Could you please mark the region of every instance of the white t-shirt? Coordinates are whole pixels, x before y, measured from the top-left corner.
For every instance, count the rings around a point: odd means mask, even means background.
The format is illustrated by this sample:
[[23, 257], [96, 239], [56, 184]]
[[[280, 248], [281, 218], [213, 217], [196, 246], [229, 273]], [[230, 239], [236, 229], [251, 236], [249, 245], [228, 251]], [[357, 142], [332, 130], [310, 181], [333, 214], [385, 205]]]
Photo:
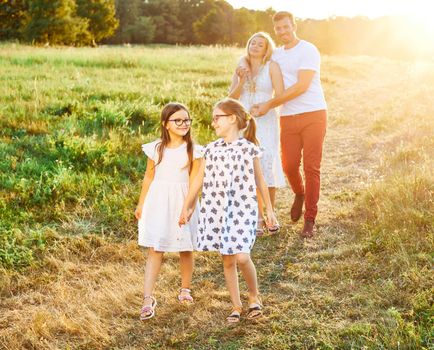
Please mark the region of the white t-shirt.
[[315, 74], [307, 91], [282, 105], [280, 109], [280, 115], [285, 116], [326, 109], [327, 107], [320, 81], [320, 55], [318, 49], [312, 44], [301, 39], [294, 48], [286, 49], [280, 47], [275, 49], [272, 56], [272, 60], [279, 64], [283, 77], [285, 89], [289, 88], [298, 81], [298, 70], [314, 70]]

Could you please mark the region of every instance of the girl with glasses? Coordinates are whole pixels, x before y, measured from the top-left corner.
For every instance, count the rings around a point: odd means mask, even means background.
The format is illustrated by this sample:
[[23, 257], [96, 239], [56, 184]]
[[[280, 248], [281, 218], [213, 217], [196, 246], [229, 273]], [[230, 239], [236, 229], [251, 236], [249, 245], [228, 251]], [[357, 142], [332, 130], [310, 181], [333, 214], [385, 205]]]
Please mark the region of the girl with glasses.
[[[225, 279], [232, 303], [232, 310], [226, 320], [231, 323], [239, 322], [242, 310], [238, 281], [237, 264], [247, 282], [249, 297], [249, 309], [247, 315], [247, 319], [254, 319], [262, 316], [262, 305], [259, 296], [256, 270], [249, 254], [255, 241], [258, 221], [258, 206], [256, 192], [256, 187], [264, 199], [267, 215], [267, 226], [272, 229], [278, 226], [270, 200], [266, 183], [263, 177], [259, 160], [262, 152], [257, 145], [257, 141], [255, 136], [256, 126], [255, 120], [248, 114], [240, 102], [233, 99], [226, 99], [217, 103], [213, 111], [212, 125], [219, 139], [207, 145], [204, 149], [204, 157], [197, 175], [192, 183], [179, 220], [180, 225], [184, 225], [196, 219], [192, 218], [198, 193], [202, 187], [202, 195], [199, 214], [197, 245], [197, 249], [201, 251], [219, 251], [222, 255]], [[244, 131], [244, 137], [239, 137], [240, 131]]]
[[138, 227], [139, 231], [138, 244], [144, 247], [148, 247], [148, 256], [145, 270], [144, 293], [144, 301], [140, 316], [141, 321], [151, 318], [155, 315], [155, 307], [157, 302], [153, 295], [154, 286], [161, 267], [164, 252], [180, 252], [181, 287], [178, 297], [179, 302], [193, 302], [190, 288], [193, 269], [193, 253], [196, 243], [196, 237], [197, 219], [195, 209], [196, 204], [192, 202], [192, 219], [190, 223], [181, 227], [172, 219], [178, 216], [189, 188], [189, 183], [197, 173], [200, 164], [201, 152], [201, 147], [193, 143], [190, 130], [191, 120], [188, 109], [181, 103], [168, 103], [161, 112], [160, 138], [153, 142], [142, 145], [142, 149], [148, 158], [140, 196], [135, 215], [138, 220]]

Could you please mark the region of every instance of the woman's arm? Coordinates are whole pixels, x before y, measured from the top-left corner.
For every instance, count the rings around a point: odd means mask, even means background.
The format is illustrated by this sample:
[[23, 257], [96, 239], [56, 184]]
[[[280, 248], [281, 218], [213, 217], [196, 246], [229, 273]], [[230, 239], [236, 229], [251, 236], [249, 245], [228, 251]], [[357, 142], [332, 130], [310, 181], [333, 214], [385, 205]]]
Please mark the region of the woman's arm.
[[244, 83], [246, 79], [247, 73], [246, 69], [238, 66], [237, 70], [238, 74], [234, 73], [232, 77], [232, 82], [229, 91], [229, 93], [228, 97], [236, 99], [239, 99], [240, 95], [241, 95]]
[[196, 174], [193, 178], [190, 174], [190, 184], [188, 193], [185, 199], [182, 211], [180, 215], [179, 222], [180, 225], [186, 224], [189, 220], [194, 210], [194, 206], [199, 192], [202, 187], [203, 183], [205, 168], [205, 159], [199, 160], [198, 169]]
[[274, 227], [278, 225], [278, 223], [273, 210], [271, 202], [267, 185], [264, 178], [260, 164], [259, 158], [255, 157], [254, 160], [254, 167], [255, 179], [256, 185], [264, 201], [266, 207], [267, 217], [266, 221], [269, 228]]
[[243, 86], [245, 81], [247, 78], [248, 74], [250, 74], [249, 65], [245, 57], [241, 57], [241, 58], [238, 63], [238, 65], [232, 77], [232, 82], [229, 90], [229, 94], [228, 97], [236, 99], [239, 99], [240, 95], [241, 95]]
[[143, 179], [141, 191], [137, 207], [136, 206], [135, 215], [136, 219], [140, 219], [142, 212], [143, 204], [150, 186], [150, 185], [154, 178], [155, 172], [155, 165], [154, 161], [149, 158], [148, 157], [145, 174]]

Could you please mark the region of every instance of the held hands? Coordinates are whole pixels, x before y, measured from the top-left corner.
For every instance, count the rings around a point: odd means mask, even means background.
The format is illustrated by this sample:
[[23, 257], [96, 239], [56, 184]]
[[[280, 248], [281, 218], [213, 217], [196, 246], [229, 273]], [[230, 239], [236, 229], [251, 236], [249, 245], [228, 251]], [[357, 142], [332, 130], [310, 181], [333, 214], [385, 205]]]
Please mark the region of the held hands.
[[252, 106], [250, 110], [250, 114], [255, 117], [259, 117], [264, 115], [264, 114], [268, 113], [269, 109], [270, 109], [267, 103], [266, 102], [264, 103], [256, 104]]
[[178, 221], [179, 226], [181, 226], [186, 224], [189, 222], [194, 210], [195, 209], [183, 207], [181, 214]]

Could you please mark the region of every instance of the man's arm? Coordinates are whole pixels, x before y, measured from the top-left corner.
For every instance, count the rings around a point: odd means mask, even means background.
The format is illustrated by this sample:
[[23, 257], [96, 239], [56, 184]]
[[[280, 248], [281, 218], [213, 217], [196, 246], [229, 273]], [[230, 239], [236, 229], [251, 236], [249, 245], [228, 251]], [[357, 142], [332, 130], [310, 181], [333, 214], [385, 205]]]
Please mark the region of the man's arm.
[[298, 73], [298, 80], [295, 84], [283, 91], [283, 93], [263, 103], [253, 106], [251, 112], [253, 116], [259, 116], [265, 114], [272, 108], [274, 108], [293, 99], [307, 91], [310, 85], [315, 74], [315, 70], [299, 70]]
[[274, 108], [288, 101], [293, 99], [307, 91], [309, 87], [316, 72], [312, 70], [300, 70], [298, 73], [298, 79], [297, 83], [296, 83], [287, 89], [281, 94], [266, 102], [269, 104], [269, 108]]

